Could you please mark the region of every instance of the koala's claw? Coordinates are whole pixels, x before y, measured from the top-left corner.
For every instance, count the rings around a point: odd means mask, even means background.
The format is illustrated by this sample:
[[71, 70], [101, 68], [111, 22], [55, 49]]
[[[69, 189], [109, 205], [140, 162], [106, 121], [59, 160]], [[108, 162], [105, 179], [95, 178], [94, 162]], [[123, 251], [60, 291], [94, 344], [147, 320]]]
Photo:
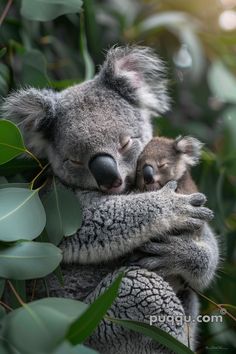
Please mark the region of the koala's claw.
[[197, 208], [192, 208], [191, 215], [194, 218], [200, 219], [202, 220], [209, 221], [213, 219], [214, 215], [214, 213], [209, 209], [204, 207], [201, 207]]
[[171, 181], [169, 181], [162, 189], [162, 190], [167, 189], [167, 190], [171, 190], [175, 191], [177, 188], [177, 182], [173, 180]]
[[[189, 218], [184, 222], [183, 222], [181, 226], [182, 226], [183, 230], [189, 231], [193, 231], [201, 229], [201, 228], [203, 224], [202, 220], [195, 218]], [[180, 229], [181, 229], [181, 227], [177, 228]]]
[[195, 193], [191, 195], [190, 196], [190, 204], [193, 206], [197, 206], [195, 207], [201, 206], [206, 203], [206, 198], [204, 194], [200, 193]]

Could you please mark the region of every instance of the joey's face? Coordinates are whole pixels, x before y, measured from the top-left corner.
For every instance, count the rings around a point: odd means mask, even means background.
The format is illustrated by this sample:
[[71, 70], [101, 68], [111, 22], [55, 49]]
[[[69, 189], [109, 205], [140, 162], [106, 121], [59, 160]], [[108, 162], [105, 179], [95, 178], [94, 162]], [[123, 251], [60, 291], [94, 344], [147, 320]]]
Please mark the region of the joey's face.
[[137, 167], [137, 171], [136, 182], [138, 188], [142, 191], [149, 191], [158, 190], [162, 188], [166, 183], [172, 180], [178, 181], [183, 175], [186, 171], [186, 165], [182, 159], [181, 154], [175, 149], [173, 140], [164, 138], [155, 138], [149, 142], [144, 149], [138, 161]]
[[[49, 150], [49, 159], [55, 174], [65, 183], [69, 185], [85, 189], [98, 189], [104, 192], [111, 193], [120, 193], [126, 190], [130, 184], [134, 182], [137, 160], [143, 148], [151, 138], [151, 126], [145, 117], [145, 113], [140, 110], [135, 109], [126, 101], [120, 97], [116, 97], [107, 90], [106, 95], [100, 93], [99, 90], [94, 91], [93, 85], [89, 83], [82, 86], [71, 88], [63, 94], [60, 101], [63, 108], [58, 116], [54, 128], [54, 140]], [[119, 105], [116, 104], [116, 99], [119, 99]]]

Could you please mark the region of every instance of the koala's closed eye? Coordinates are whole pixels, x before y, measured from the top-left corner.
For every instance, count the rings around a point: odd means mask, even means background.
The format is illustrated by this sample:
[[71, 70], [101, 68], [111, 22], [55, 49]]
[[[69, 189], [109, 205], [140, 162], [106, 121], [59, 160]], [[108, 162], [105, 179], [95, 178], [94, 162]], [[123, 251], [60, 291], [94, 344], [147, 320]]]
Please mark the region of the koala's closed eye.
[[73, 164], [75, 166], [79, 166], [77, 167], [82, 166], [83, 166], [83, 163], [81, 161], [77, 160], [69, 159], [69, 162]]
[[126, 151], [132, 144], [132, 138], [129, 136], [130, 137], [126, 137], [121, 140], [120, 145], [119, 151], [122, 153]]

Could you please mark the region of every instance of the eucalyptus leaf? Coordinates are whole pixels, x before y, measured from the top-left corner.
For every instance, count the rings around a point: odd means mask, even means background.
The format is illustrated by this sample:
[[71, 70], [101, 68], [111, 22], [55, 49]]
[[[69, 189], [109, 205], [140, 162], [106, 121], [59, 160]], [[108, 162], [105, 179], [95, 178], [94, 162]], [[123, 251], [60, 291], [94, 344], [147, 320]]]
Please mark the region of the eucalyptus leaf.
[[37, 87], [43, 88], [47, 86], [48, 86], [49, 82], [47, 75], [46, 65], [47, 65], [44, 55], [39, 51], [34, 49], [35, 50], [30, 50], [26, 52], [23, 56], [22, 82], [22, 84]]
[[47, 233], [49, 238], [51, 242], [57, 245], [61, 240], [63, 236], [71, 236], [78, 230], [81, 225], [82, 217], [81, 207], [78, 199], [74, 193], [66, 188], [62, 185], [56, 182], [55, 178], [53, 178], [52, 188], [50, 192], [43, 197], [43, 202], [45, 209], [47, 217], [46, 226]]
[[84, 60], [85, 68], [85, 76], [84, 81], [92, 79], [95, 73], [95, 69], [94, 64], [90, 55], [88, 51], [86, 35], [85, 34], [84, 22], [82, 17], [81, 16], [80, 35], [80, 46], [82, 55]]
[[82, 0], [33, 0], [35, 1], [29, 0], [22, 0], [21, 11], [21, 15], [30, 20], [39, 21], [50, 21], [61, 15], [72, 13], [76, 13], [80, 11], [82, 4]]
[[1, 189], [2, 185], [8, 185], [9, 187], [7, 179], [3, 176], [0, 176], [0, 187]]
[[98, 352], [94, 351], [94, 350], [84, 346], [85, 345], [79, 345], [73, 346], [69, 343], [68, 342], [64, 342], [52, 353], [55, 354], [98, 354]]
[[55, 270], [61, 262], [62, 258], [61, 250], [55, 246], [51, 244], [47, 243], [35, 242], [29, 242], [25, 241], [14, 244], [10, 247], [0, 248], [0, 277], [9, 279], [22, 280], [32, 279], [39, 278], [43, 277]]
[[[2, 184], [0, 180], [0, 189], [13, 188], [21, 188], [25, 189], [29, 188], [29, 183], [3, 183]], [[4, 182], [4, 180], [2, 180], [2, 182]]]
[[38, 236], [44, 229], [46, 222], [46, 217], [44, 209], [38, 195], [38, 190], [32, 190], [21, 188], [15, 188], [10, 188], [0, 189], [0, 240], [8, 242], [23, 239], [32, 240]]
[[26, 150], [21, 133], [20, 132], [16, 125], [9, 121], [5, 120], [0, 120], [0, 165], [5, 163], [11, 160], [17, 156], [25, 152]]
[[0, 51], [0, 58], [1, 58], [6, 54], [7, 50], [8, 49], [4, 47], [4, 49], [3, 47]]
[[208, 82], [212, 92], [216, 97], [223, 101], [229, 102], [232, 103], [236, 103], [236, 80], [235, 75], [233, 75], [221, 61], [216, 61], [212, 63], [208, 72]]
[[86, 339], [92, 333], [104, 316], [112, 304], [116, 297], [118, 293], [119, 288], [122, 278], [123, 274], [120, 274], [117, 278], [111, 285], [108, 289], [105, 290], [103, 294], [98, 297], [89, 307], [70, 327], [66, 337], [67, 340], [74, 345], [83, 343]]
[[4, 335], [9, 342], [22, 353], [27, 354], [38, 353], [51, 354], [56, 347], [61, 343], [70, 324], [87, 309], [88, 305], [76, 300], [57, 298], [47, 298], [35, 301], [24, 306], [25, 307], [14, 311], [7, 316], [4, 331]]
[[149, 324], [136, 321], [117, 319], [112, 318], [108, 318], [109, 320], [118, 325], [120, 325], [126, 328], [147, 336], [159, 343], [170, 349], [176, 353], [187, 354], [193, 354], [195, 353], [168, 333], [160, 329], [160, 328], [149, 325]]

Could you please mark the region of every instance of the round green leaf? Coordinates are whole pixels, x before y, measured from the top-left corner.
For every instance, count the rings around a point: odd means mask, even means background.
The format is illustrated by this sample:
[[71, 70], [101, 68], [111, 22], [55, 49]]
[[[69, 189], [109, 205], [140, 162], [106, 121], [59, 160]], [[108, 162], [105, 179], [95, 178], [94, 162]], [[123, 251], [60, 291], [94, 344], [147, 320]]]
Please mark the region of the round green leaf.
[[0, 248], [0, 277], [10, 279], [20, 280], [33, 279], [43, 277], [55, 270], [60, 263], [62, 259], [62, 255], [60, 249], [53, 245], [48, 243], [34, 242], [26, 242], [28, 241], [15, 244], [10, 247]]
[[79, 345], [73, 346], [67, 342], [63, 342], [53, 353], [54, 354], [98, 354], [98, 352], [94, 351], [94, 350], [84, 346], [85, 345]]
[[61, 343], [70, 324], [87, 309], [87, 305], [78, 301], [69, 299], [53, 298], [46, 298], [28, 304], [23, 308], [18, 309], [8, 315], [5, 321], [4, 331], [4, 335], [10, 344], [16, 348], [22, 353], [27, 354], [38, 353], [51, 354], [54, 349]]
[[5, 120], [0, 120], [0, 165], [5, 163], [9, 161], [22, 153], [26, 151], [26, 149], [24, 145], [22, 136], [19, 130], [16, 126], [16, 125], [9, 121]]
[[23, 188], [5, 188], [0, 190], [0, 240], [5, 241], [14, 241], [24, 239], [31, 240], [37, 237], [44, 229], [46, 222], [46, 215], [42, 204], [39, 198], [37, 190], [31, 190]]
[[81, 225], [82, 217], [82, 213], [80, 204], [78, 199], [75, 194], [71, 191], [67, 189], [62, 185], [58, 183], [53, 178], [52, 190], [44, 197], [43, 202], [45, 209], [47, 217], [46, 226], [47, 233], [49, 238], [51, 242], [57, 245], [61, 240], [63, 236], [71, 236], [78, 230]]
[[21, 12], [22, 16], [26, 17], [28, 19], [36, 21], [51, 21], [57, 17], [65, 14], [76, 13], [80, 11], [82, 5], [82, 1], [80, 0], [33, 0], [35, 1], [29, 0], [22, 0]]

